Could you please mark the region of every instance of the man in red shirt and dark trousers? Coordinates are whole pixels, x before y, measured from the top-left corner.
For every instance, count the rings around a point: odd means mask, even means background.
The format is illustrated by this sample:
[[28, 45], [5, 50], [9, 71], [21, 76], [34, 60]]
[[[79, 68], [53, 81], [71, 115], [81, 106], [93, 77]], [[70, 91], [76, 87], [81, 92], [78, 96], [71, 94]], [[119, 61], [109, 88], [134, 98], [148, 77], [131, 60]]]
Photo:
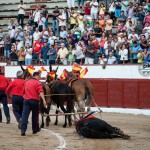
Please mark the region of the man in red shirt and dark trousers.
[[[41, 74], [38, 72], [34, 72], [33, 74], [33, 78], [29, 79], [25, 84], [24, 89], [24, 101], [22, 117], [21, 134], [23, 136], [25, 136], [25, 133], [27, 129], [28, 119], [31, 110], [32, 112], [32, 128], [33, 134], [35, 134], [40, 131], [39, 124], [39, 104], [40, 98], [41, 97], [43, 101], [44, 106], [46, 107], [46, 103], [44, 95], [44, 91], [43, 91], [41, 82], [39, 81], [41, 77]], [[38, 96], [40, 95], [40, 97]]]
[[[0, 75], [0, 101], [1, 101], [3, 105], [4, 111], [6, 118], [7, 121], [6, 122], [8, 125], [10, 122], [10, 114], [8, 106], [7, 96], [5, 92], [7, 87], [8, 87], [9, 83], [9, 80], [7, 78], [2, 75]], [[0, 120], [2, 123], [2, 114], [0, 117], [1, 120]]]
[[12, 96], [11, 101], [12, 99], [13, 112], [18, 123], [18, 127], [20, 130], [21, 126], [21, 122], [23, 107], [23, 100], [24, 102], [23, 93], [25, 81], [23, 78], [23, 72], [21, 71], [17, 71], [17, 75], [16, 73], [17, 79], [14, 79], [9, 85], [6, 90], [6, 95], [7, 93], [8, 97], [10, 97], [9, 95], [11, 92]]

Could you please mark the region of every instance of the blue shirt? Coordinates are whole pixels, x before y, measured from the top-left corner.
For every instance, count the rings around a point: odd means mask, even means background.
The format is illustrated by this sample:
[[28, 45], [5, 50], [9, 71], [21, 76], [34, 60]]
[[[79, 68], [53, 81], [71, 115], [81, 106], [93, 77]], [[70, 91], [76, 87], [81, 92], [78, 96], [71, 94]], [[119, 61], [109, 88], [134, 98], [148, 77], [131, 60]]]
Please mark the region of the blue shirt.
[[143, 49], [139, 46], [135, 46], [137, 47], [133, 46], [132, 48], [132, 52], [138, 52], [133, 54], [132, 53], [132, 58], [135, 59], [137, 59], [137, 54], [139, 51], [139, 50]]
[[50, 55], [49, 56], [49, 60], [55, 60], [57, 55], [57, 53], [55, 49], [51, 49], [47, 52], [50, 53], [54, 53]]
[[48, 59], [48, 55], [47, 54], [49, 50], [49, 47], [45, 46], [47, 47], [42, 47], [41, 52], [42, 58], [44, 59]]

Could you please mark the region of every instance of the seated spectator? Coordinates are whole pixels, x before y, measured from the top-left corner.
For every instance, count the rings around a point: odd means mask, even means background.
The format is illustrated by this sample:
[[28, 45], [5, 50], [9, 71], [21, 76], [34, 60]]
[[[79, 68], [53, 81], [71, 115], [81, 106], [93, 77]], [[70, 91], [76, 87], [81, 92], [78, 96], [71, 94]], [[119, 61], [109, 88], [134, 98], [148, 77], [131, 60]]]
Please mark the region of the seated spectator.
[[85, 45], [88, 45], [88, 36], [87, 31], [84, 31], [81, 36], [81, 41], [83, 41]]
[[139, 7], [137, 15], [138, 21], [139, 19], [142, 23], [144, 21], [145, 13], [146, 12], [144, 12], [142, 7]]
[[15, 51], [15, 46], [13, 45], [12, 44], [11, 51], [9, 54], [10, 58], [10, 64], [13, 65], [18, 65], [18, 58], [16, 50]]
[[25, 63], [25, 51], [23, 47], [20, 47], [22, 48], [18, 51], [17, 55], [18, 53], [18, 65], [24, 65]]
[[119, 22], [121, 23], [118, 25], [117, 31], [118, 35], [120, 33], [124, 33], [126, 30], [124, 25], [123, 22]]
[[97, 22], [94, 28], [93, 27], [94, 32], [94, 36], [95, 34], [97, 41], [98, 39], [98, 43], [100, 40], [101, 35], [102, 37], [102, 32], [103, 32], [101, 28], [100, 28], [98, 23]]
[[75, 45], [76, 44], [78, 40], [77, 36], [74, 31], [75, 30], [71, 30], [71, 32], [68, 36], [68, 39], [71, 39], [73, 45], [74, 44]]
[[116, 62], [116, 58], [112, 52], [109, 52], [109, 54], [107, 64], [115, 64]]
[[39, 40], [41, 32], [39, 32], [39, 30], [36, 26], [35, 32], [33, 34], [33, 43], [34, 45], [35, 41]]
[[48, 60], [47, 64], [49, 65], [50, 64], [55, 64], [55, 60], [57, 56], [57, 53], [55, 49], [54, 50], [54, 45], [50, 45], [50, 48], [47, 54], [49, 58], [48, 58], [47, 62]]
[[141, 35], [141, 37], [139, 41], [140, 47], [143, 49], [147, 48], [148, 44], [146, 39], [145, 36], [146, 35]]
[[128, 63], [128, 49], [127, 49], [125, 44], [123, 44], [120, 48], [119, 52], [120, 58], [120, 63], [122, 64], [124, 64]]
[[144, 63], [144, 56], [143, 51], [144, 50], [140, 49], [137, 55], [138, 63], [139, 64]]
[[141, 51], [141, 47], [138, 45], [137, 44], [136, 40], [133, 44], [135, 45], [131, 48], [132, 60], [133, 63], [137, 63], [138, 61], [137, 55], [139, 51], [140, 49]]
[[23, 44], [24, 43], [20, 42], [20, 40], [17, 40], [16, 43], [16, 48], [17, 52], [19, 52], [21, 48], [22, 46], [23, 48]]
[[46, 41], [44, 40], [49, 38], [49, 35], [48, 28], [44, 28], [46, 29], [42, 29], [44, 30], [41, 32], [43, 36], [44, 37], [42, 37], [44, 41]]
[[124, 26], [126, 23], [126, 18], [127, 18], [124, 13], [124, 11], [121, 11], [121, 14], [119, 18], [117, 18], [118, 23], [119, 22], [123, 22]]
[[15, 35], [15, 39], [18, 40], [20, 40], [23, 44], [24, 37], [24, 33], [23, 33], [21, 28], [19, 27]]
[[33, 50], [32, 49], [27, 42], [25, 49], [25, 65], [31, 65], [32, 61], [32, 54]]
[[64, 30], [64, 27], [61, 27], [60, 32], [60, 37], [63, 38], [67, 38], [67, 36], [68, 34], [66, 30]]
[[110, 15], [107, 15], [106, 24], [105, 28], [106, 32], [106, 36], [108, 37], [108, 35], [112, 34], [112, 27], [113, 21], [110, 17]]
[[24, 35], [25, 43], [26, 46], [27, 42], [31, 48], [32, 45], [32, 35], [30, 35], [30, 32], [31, 31], [27, 30]]
[[100, 15], [99, 18], [99, 20], [97, 21], [100, 29], [103, 31], [104, 31], [106, 23], [104, 19], [104, 17], [103, 19]]
[[148, 61], [148, 58], [150, 56], [150, 52], [148, 52], [148, 49], [144, 49], [143, 55], [144, 57], [144, 63], [148, 63], [149, 59]]
[[102, 55], [99, 55], [99, 64], [101, 64], [103, 69], [105, 69], [107, 63], [107, 59], [105, 54], [103, 52]]
[[55, 37], [53, 32], [50, 32], [50, 35], [48, 39], [50, 44], [50, 45], [54, 45], [54, 40], [57, 39], [56, 35]]

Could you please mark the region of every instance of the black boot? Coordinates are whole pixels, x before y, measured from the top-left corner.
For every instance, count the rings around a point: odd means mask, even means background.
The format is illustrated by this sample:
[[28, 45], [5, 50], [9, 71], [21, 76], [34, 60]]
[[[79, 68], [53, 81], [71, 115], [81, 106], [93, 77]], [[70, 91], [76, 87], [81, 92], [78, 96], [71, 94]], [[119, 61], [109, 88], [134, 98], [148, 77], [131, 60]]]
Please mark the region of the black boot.
[[1, 107], [0, 110], [0, 124], [2, 121], [2, 116]]
[[10, 117], [7, 117], [6, 125], [7, 124], [11, 123], [10, 122]]

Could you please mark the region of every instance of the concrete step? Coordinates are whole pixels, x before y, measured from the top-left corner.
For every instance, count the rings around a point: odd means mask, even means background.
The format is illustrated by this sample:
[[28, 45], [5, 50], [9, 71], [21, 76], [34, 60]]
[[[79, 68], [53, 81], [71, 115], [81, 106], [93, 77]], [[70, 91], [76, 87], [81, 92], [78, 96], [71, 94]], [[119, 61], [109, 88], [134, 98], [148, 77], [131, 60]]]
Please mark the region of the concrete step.
[[[6, 1], [0, 0], [0, 4], [5, 4], [3, 3], [7, 4], [12, 3], [17, 3], [21, 1], [17, 0], [4, 0]], [[25, 4], [26, 3], [29, 2], [27, 3], [34, 2], [35, 2], [35, 0], [23, 0]]]

